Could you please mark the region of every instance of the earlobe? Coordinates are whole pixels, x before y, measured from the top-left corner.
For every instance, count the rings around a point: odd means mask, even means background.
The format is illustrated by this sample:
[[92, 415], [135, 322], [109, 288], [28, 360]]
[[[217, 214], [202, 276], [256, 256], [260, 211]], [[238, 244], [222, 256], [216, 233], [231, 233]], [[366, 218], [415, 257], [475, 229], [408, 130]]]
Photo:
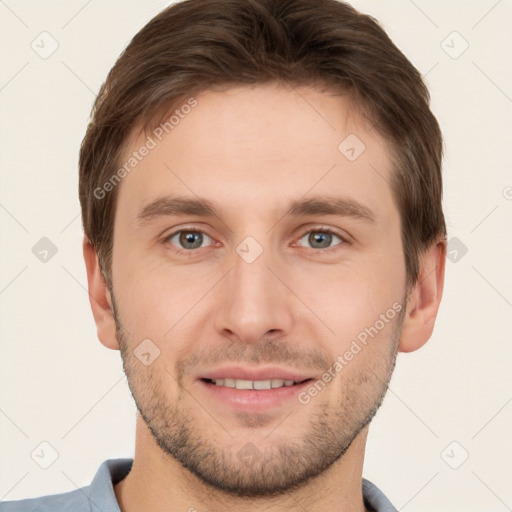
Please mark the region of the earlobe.
[[87, 237], [84, 237], [83, 246], [83, 253], [86, 267], [88, 283], [89, 297], [90, 303], [97, 329], [98, 337], [102, 344], [111, 349], [116, 350], [120, 348], [116, 336], [116, 328], [113, 314], [112, 301], [110, 293], [103, 275], [101, 271], [96, 251]]
[[446, 240], [442, 239], [431, 246], [424, 255], [421, 261], [420, 270], [416, 286], [409, 292], [399, 348], [400, 352], [412, 352], [422, 347], [430, 338], [433, 331], [444, 286], [446, 251]]

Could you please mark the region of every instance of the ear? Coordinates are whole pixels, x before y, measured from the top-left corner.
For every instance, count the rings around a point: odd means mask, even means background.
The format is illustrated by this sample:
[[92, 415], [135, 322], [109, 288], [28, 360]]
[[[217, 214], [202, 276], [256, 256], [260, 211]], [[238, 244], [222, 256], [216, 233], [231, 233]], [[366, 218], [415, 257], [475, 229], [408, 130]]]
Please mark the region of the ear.
[[446, 250], [446, 240], [443, 239], [432, 245], [423, 256], [416, 286], [409, 292], [399, 348], [400, 352], [412, 352], [423, 346], [431, 337], [443, 291], [445, 272]]
[[87, 237], [84, 237], [83, 246], [83, 253], [86, 266], [89, 292], [89, 298], [94, 318], [97, 328], [98, 337], [102, 344], [109, 348], [115, 350], [120, 348], [117, 340], [115, 323], [113, 313], [111, 296], [100, 268], [96, 250]]

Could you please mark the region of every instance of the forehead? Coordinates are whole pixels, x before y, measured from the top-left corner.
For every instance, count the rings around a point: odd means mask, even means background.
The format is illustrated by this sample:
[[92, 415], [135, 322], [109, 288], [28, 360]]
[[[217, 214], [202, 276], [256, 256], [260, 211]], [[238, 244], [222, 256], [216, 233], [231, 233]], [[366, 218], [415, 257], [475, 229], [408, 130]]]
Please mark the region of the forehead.
[[126, 208], [131, 217], [160, 196], [171, 194], [206, 197], [225, 208], [252, 208], [260, 213], [271, 208], [282, 211], [284, 203], [310, 194], [317, 195], [337, 193], [357, 198], [380, 216], [388, 214], [394, 208], [390, 184], [391, 168], [390, 147], [353, 105], [348, 96], [304, 87], [296, 88], [271, 84], [252, 87], [235, 87], [221, 91], [207, 90], [178, 104], [158, 127], [132, 138], [122, 158], [121, 166], [135, 159], [133, 168], [125, 165], [128, 170], [120, 185], [117, 208]]

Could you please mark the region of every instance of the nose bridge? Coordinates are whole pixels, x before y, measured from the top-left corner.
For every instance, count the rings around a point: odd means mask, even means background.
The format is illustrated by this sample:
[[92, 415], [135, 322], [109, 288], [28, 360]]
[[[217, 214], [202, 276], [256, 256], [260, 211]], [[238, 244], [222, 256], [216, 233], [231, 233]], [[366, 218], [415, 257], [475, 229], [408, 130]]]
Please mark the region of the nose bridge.
[[269, 287], [273, 284], [275, 289], [275, 283], [270, 283], [270, 278], [272, 275], [268, 268], [270, 258], [269, 249], [263, 250], [263, 246], [256, 246], [256, 242], [252, 239], [241, 243], [236, 250], [236, 255], [233, 259], [233, 269], [231, 277], [231, 285], [233, 293], [245, 297], [252, 295], [253, 301], [259, 300], [266, 292], [270, 292]]
[[278, 266], [276, 257], [272, 254], [272, 250], [257, 241], [252, 237], [247, 237], [236, 248], [232, 256], [231, 272], [227, 275], [224, 285], [222, 301], [217, 311], [216, 322], [216, 327], [225, 334], [228, 332], [246, 343], [258, 341], [270, 331], [289, 331], [292, 318], [289, 294], [273, 273], [268, 267]]

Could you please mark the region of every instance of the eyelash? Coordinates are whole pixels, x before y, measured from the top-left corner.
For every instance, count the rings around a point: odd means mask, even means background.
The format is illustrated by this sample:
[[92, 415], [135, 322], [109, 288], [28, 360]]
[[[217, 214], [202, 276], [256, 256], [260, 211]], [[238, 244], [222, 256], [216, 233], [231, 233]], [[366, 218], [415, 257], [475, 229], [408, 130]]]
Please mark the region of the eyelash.
[[[310, 249], [316, 252], [323, 253], [328, 253], [338, 249], [340, 245], [349, 245], [347, 238], [343, 236], [333, 229], [320, 227], [320, 228], [309, 229], [301, 234], [296, 240], [301, 240], [306, 235], [310, 233], [324, 233], [332, 235], [340, 239], [341, 241], [333, 246], [321, 249], [317, 249], [308, 247], [304, 248]], [[184, 228], [174, 232], [165, 237], [163, 241], [164, 244], [170, 244], [170, 240], [181, 233], [199, 233], [208, 237], [213, 240], [206, 232], [196, 229], [188, 229]], [[173, 249], [177, 254], [181, 254], [191, 256], [199, 250], [206, 247], [202, 247], [195, 249], [183, 249], [173, 245]]]

